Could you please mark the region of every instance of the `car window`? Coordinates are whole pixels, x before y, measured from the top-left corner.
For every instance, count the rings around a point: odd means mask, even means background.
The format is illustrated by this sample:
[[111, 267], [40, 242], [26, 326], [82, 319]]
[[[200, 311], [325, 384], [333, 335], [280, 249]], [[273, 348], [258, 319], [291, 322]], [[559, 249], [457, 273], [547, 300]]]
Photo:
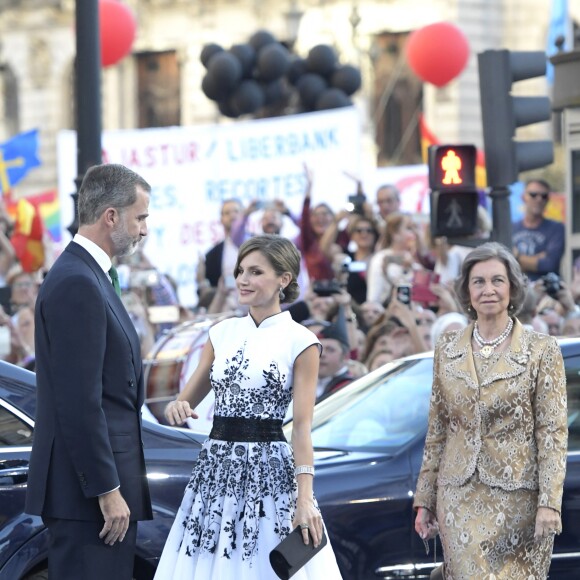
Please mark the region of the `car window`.
[[31, 427], [10, 411], [4, 407], [0, 405], [0, 447], [15, 447], [28, 446], [32, 445], [33, 435], [33, 431]]
[[325, 420], [319, 423], [315, 419], [312, 436], [314, 446], [366, 451], [392, 449], [399, 447], [426, 431], [432, 382], [433, 363], [431, 358], [412, 361], [373, 381], [357, 391], [344, 393], [350, 395], [337, 413], [329, 413]]
[[565, 364], [567, 384], [568, 425], [569, 430], [568, 443], [568, 447], [569, 451], [576, 451], [580, 450], [580, 357], [566, 357]]

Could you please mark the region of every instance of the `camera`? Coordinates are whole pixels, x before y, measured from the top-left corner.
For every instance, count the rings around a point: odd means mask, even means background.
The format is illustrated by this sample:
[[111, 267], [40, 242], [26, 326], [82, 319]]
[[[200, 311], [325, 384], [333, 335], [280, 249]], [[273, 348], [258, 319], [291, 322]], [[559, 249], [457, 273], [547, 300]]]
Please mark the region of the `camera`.
[[319, 296], [324, 297], [330, 296], [334, 294], [340, 294], [342, 289], [340, 284], [335, 280], [329, 279], [324, 280], [315, 280], [312, 284], [312, 288], [313, 292]]
[[350, 256], [345, 256], [341, 263], [341, 273], [358, 273], [365, 272], [367, 268], [366, 262], [353, 260]]
[[364, 204], [366, 201], [366, 196], [362, 193], [357, 193], [356, 195], [352, 195], [348, 197], [348, 203], [350, 204], [349, 211], [360, 215], [364, 215]]
[[557, 298], [558, 293], [561, 289], [560, 278], [556, 273], [550, 272], [541, 277], [541, 279], [543, 282], [547, 295], [553, 298]]
[[159, 275], [157, 271], [152, 269], [146, 270], [132, 270], [130, 274], [129, 282], [129, 286], [133, 288], [144, 287], [150, 287], [155, 286], [159, 284]]

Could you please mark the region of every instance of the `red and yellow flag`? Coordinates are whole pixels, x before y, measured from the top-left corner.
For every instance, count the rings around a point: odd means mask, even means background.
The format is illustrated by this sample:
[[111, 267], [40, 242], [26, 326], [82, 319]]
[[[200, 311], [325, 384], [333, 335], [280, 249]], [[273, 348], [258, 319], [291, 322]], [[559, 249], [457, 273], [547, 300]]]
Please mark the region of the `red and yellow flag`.
[[7, 211], [14, 221], [14, 229], [12, 234], [10, 240], [15, 250], [16, 255], [24, 271], [29, 272], [34, 272], [43, 266], [45, 258], [44, 244], [43, 240], [44, 228], [41, 216], [38, 207], [34, 205], [24, 198], [15, 201], [11, 199], [10, 191], [4, 193], [4, 200]]

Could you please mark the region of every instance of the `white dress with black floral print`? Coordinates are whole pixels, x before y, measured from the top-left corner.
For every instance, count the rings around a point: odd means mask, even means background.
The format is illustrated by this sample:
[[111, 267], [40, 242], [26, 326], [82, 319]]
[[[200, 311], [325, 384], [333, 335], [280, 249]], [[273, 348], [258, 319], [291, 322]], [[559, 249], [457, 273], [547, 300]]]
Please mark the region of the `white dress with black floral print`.
[[[204, 444], [186, 489], [182, 503], [164, 549], [155, 578], [159, 580], [273, 580], [277, 578], [269, 563], [269, 552], [291, 531], [297, 491], [291, 446], [284, 441], [264, 442], [235, 442], [207, 439]], [[262, 419], [283, 419], [292, 399], [293, 366], [296, 359], [307, 347], [320, 343], [312, 332], [292, 320], [289, 313], [285, 312], [266, 319], [258, 327], [250, 316], [228, 319], [212, 327], [209, 334], [215, 355], [210, 376], [215, 395], [215, 416]], [[294, 576], [292, 580], [333, 580], [341, 578], [332, 549], [329, 544]]]

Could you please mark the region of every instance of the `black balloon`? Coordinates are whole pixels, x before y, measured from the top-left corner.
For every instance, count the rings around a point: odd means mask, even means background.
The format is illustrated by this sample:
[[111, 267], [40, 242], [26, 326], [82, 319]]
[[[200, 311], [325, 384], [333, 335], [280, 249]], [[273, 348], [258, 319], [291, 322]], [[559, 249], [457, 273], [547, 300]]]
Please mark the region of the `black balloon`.
[[263, 30], [259, 30], [252, 35], [249, 40], [249, 44], [258, 52], [266, 45], [278, 42], [274, 36], [269, 31]]
[[242, 66], [237, 58], [229, 52], [224, 51], [216, 54], [209, 60], [208, 71], [211, 75], [213, 81], [219, 85], [219, 90], [230, 91], [235, 87], [241, 78], [242, 74]]
[[264, 95], [265, 100], [263, 105], [271, 105], [281, 101], [285, 99], [288, 95], [287, 85], [283, 79], [279, 79], [269, 83], [262, 83], [262, 87]]
[[315, 105], [316, 110], [324, 110], [350, 106], [352, 103], [348, 97], [341, 89], [333, 88], [325, 89], [317, 100]]
[[299, 78], [308, 71], [306, 60], [299, 57], [297, 57], [291, 60], [288, 70], [286, 74], [288, 80], [292, 85], [296, 85]]
[[247, 44], [234, 44], [229, 51], [237, 57], [242, 67], [242, 76], [246, 78], [251, 78], [256, 61], [256, 51], [250, 44], [246, 43]]
[[210, 99], [215, 101], [219, 101], [224, 99], [229, 95], [229, 90], [223, 88], [210, 72], [209, 72], [203, 77], [201, 86], [203, 93]]
[[332, 87], [340, 89], [347, 95], [353, 95], [361, 86], [362, 82], [360, 70], [351, 65], [342, 65], [332, 74], [331, 81]]
[[230, 100], [233, 109], [240, 114], [245, 114], [254, 113], [264, 105], [265, 97], [262, 88], [257, 81], [249, 79], [242, 81], [238, 87], [235, 90]]
[[288, 51], [284, 46], [279, 43], [273, 43], [263, 47], [258, 53], [257, 62], [258, 76], [260, 80], [267, 81], [273, 81], [282, 77], [287, 71], [290, 63], [290, 59]]
[[213, 43], [205, 44], [200, 55], [200, 59], [204, 67], [208, 68], [209, 61], [211, 57], [220, 52], [224, 50], [220, 45]]
[[307, 110], [313, 110], [318, 99], [327, 87], [327, 83], [325, 79], [319, 75], [314, 73], [307, 73], [302, 75], [298, 81], [296, 87], [300, 95], [301, 102]]
[[335, 70], [337, 63], [337, 57], [333, 48], [328, 45], [318, 45], [310, 49], [307, 59], [307, 65], [310, 72], [313, 72], [325, 77], [329, 77]]
[[218, 101], [218, 109], [221, 114], [230, 118], [235, 118], [239, 117], [239, 113], [235, 109], [229, 100]]

